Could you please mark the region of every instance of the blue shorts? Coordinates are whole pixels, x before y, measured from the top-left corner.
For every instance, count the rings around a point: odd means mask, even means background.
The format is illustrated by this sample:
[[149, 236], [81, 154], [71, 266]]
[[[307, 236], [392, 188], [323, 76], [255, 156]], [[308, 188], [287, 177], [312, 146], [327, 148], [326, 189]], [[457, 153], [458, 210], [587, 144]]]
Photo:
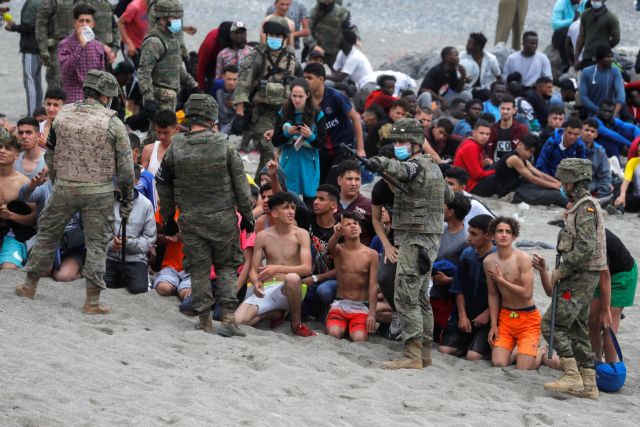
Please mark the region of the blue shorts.
[[3, 239], [1, 248], [0, 249], [0, 264], [9, 263], [13, 264], [20, 268], [23, 266], [27, 259], [27, 249], [26, 244], [16, 240], [14, 236], [5, 235]]

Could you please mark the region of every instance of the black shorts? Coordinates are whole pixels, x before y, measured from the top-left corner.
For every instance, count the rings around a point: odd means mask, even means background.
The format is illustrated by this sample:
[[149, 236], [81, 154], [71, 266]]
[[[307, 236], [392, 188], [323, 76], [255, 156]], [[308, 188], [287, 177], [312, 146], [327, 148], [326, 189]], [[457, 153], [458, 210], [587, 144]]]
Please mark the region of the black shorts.
[[491, 349], [488, 339], [488, 333], [490, 329], [490, 325], [488, 324], [479, 328], [473, 328], [471, 333], [464, 333], [458, 329], [457, 323], [449, 323], [444, 333], [444, 336], [441, 345], [454, 348], [466, 353], [470, 351], [486, 356], [490, 355]]

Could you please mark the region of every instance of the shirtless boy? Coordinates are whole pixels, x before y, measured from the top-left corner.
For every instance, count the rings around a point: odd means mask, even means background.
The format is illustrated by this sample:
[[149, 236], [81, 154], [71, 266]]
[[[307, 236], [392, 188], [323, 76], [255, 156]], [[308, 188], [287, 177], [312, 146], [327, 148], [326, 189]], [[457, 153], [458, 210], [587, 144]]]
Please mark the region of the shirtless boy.
[[158, 139], [152, 144], [147, 144], [143, 149], [141, 157], [141, 163], [144, 168], [149, 171], [155, 176], [156, 173], [165, 154], [172, 142], [172, 137], [178, 133], [179, 129], [176, 116], [173, 111], [165, 110], [159, 110], [154, 117], [154, 124]]
[[[273, 195], [268, 202], [271, 226], [257, 234], [255, 242], [249, 280], [253, 284], [254, 294], [246, 299], [235, 312], [236, 323], [254, 325], [264, 320], [276, 320], [281, 319], [285, 311], [289, 311], [291, 318], [291, 327], [294, 334], [305, 337], [318, 335], [301, 322], [302, 281], [301, 277], [308, 277], [312, 271], [310, 240], [308, 232], [295, 225], [295, 199], [290, 193], [279, 192]], [[262, 264], [263, 255], [266, 259], [266, 265]]]
[[541, 315], [535, 306], [533, 295], [534, 280], [531, 256], [511, 246], [519, 234], [519, 223], [512, 218], [498, 217], [490, 223], [489, 232], [493, 235], [497, 251], [486, 257], [483, 263], [487, 278], [489, 311], [490, 309], [491, 327], [488, 336], [489, 343], [493, 346], [492, 353], [492, 364], [497, 367], [510, 366], [512, 350], [517, 346], [517, 354], [516, 365], [517, 369], [527, 370], [536, 369], [536, 361], [540, 332]]
[[[329, 251], [333, 258], [337, 276], [337, 300], [333, 302], [327, 317], [327, 331], [330, 336], [340, 339], [344, 337], [348, 327], [348, 336], [355, 342], [368, 341], [368, 333], [375, 333], [377, 295], [378, 291], [377, 280], [378, 254], [360, 242], [361, 229], [358, 215], [350, 211], [343, 211], [340, 223], [334, 225], [334, 233], [329, 241]], [[344, 243], [338, 244], [339, 238], [344, 236]], [[369, 301], [369, 307], [365, 304]]]

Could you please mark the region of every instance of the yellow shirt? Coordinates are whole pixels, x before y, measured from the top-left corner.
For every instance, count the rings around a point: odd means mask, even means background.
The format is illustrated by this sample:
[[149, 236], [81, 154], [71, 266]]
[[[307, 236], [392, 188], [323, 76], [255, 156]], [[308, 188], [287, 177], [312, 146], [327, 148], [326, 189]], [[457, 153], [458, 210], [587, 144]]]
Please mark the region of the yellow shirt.
[[640, 157], [636, 157], [629, 160], [628, 161], [625, 167], [624, 174], [624, 180], [629, 181], [633, 179], [634, 172], [640, 163]]

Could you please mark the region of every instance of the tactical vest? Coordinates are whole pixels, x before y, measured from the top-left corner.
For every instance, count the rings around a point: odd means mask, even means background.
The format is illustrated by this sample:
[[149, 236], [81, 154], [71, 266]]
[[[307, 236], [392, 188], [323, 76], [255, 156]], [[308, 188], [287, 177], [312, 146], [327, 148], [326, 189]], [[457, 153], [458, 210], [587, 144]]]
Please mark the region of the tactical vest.
[[58, 113], [54, 123], [56, 142], [54, 153], [54, 169], [57, 177], [70, 181], [96, 183], [111, 183], [115, 170], [115, 159], [114, 150], [108, 139], [108, 130], [110, 119], [116, 115], [116, 111], [82, 102], [66, 106]]
[[49, 24], [50, 32], [49, 30], [50, 38], [61, 40], [68, 36], [73, 30], [73, 10], [75, 5], [78, 0], [56, 0], [56, 11]]
[[88, 1], [86, 2], [97, 11], [94, 17], [95, 21], [95, 26], [93, 30], [97, 39], [104, 44], [110, 46], [113, 42], [113, 12], [111, 4], [107, 0], [94, 1]]
[[[74, 22], [73, 10], [76, 5], [84, 2], [78, 0], [56, 0], [56, 10], [50, 25], [50, 38], [61, 40], [68, 36], [73, 30], [73, 20]], [[111, 4], [105, 0], [88, 0], [83, 3], [87, 3], [97, 11], [94, 17], [96, 23], [93, 29], [97, 39], [104, 44], [109, 45], [113, 44], [113, 29], [112, 25], [113, 15]]]
[[567, 253], [574, 250], [575, 241], [577, 237], [576, 222], [576, 213], [580, 207], [586, 204], [591, 206], [596, 211], [596, 246], [593, 254], [587, 262], [582, 267], [588, 271], [601, 271], [607, 267], [606, 248], [606, 237], [604, 225], [604, 218], [599, 204], [597, 200], [590, 196], [585, 196], [576, 202], [567, 212], [564, 230], [561, 233], [558, 245], [558, 251], [562, 253]]
[[395, 193], [394, 204], [394, 214], [392, 220], [392, 228], [396, 231], [415, 234], [441, 234], [443, 229], [443, 210], [446, 184], [439, 168], [428, 156], [422, 155], [411, 160], [419, 162], [423, 169], [413, 180], [402, 184], [408, 190], [407, 194], [399, 191]]
[[262, 59], [260, 78], [254, 98], [254, 102], [277, 106], [280, 106], [288, 100], [290, 93], [289, 83], [293, 76], [296, 63], [295, 54], [289, 46], [282, 49], [277, 58], [274, 60], [268, 48], [263, 45], [259, 45], [254, 48], [258, 54], [257, 58]]
[[229, 146], [226, 137], [209, 131], [204, 131], [191, 134], [179, 134], [174, 136], [172, 144], [173, 158], [173, 184], [174, 198], [182, 212], [189, 212], [212, 213], [235, 208], [235, 200], [231, 177], [228, 170], [228, 158]]
[[347, 9], [336, 4], [332, 12], [328, 14], [323, 14], [318, 8], [314, 8], [314, 13], [311, 20], [313, 24], [310, 30], [318, 45], [324, 49], [328, 53], [333, 55], [337, 54], [339, 47], [339, 42], [343, 28], [343, 21], [348, 18], [349, 13]]
[[182, 64], [182, 60], [180, 52], [180, 45], [178, 40], [173, 35], [167, 34], [156, 28], [150, 31], [143, 41], [142, 50], [149, 39], [155, 39], [160, 41], [164, 49], [160, 58], [157, 62], [152, 72], [153, 85], [160, 88], [175, 90], [177, 93], [180, 89], [180, 71]]

